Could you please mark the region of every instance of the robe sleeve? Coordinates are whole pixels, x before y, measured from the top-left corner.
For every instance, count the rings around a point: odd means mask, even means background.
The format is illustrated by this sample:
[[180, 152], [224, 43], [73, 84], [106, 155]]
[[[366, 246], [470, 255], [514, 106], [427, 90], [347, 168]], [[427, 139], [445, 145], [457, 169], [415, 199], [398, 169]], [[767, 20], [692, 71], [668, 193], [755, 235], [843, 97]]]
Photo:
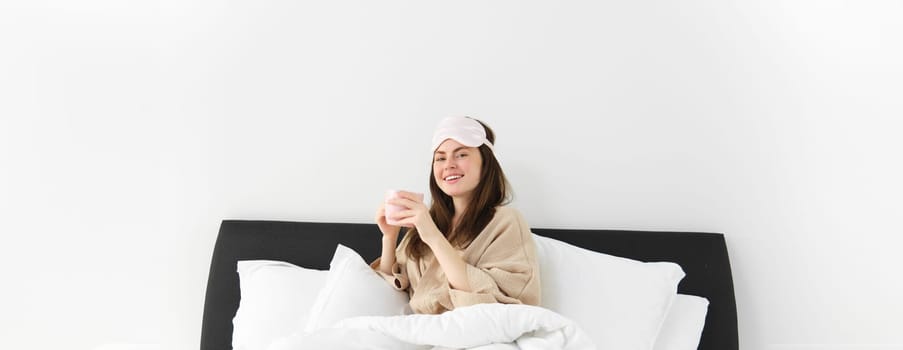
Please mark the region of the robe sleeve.
[[378, 258], [370, 264], [371, 268], [387, 281], [391, 286], [398, 290], [406, 290], [409, 286], [409, 280], [407, 275], [405, 266], [397, 261], [391, 266], [391, 274], [386, 274], [380, 270], [381, 258]]
[[466, 261], [466, 272], [471, 291], [456, 290], [446, 283], [451, 303], [455, 308], [484, 303], [528, 304], [540, 305], [540, 287], [539, 270], [532, 233], [518, 212], [512, 210], [498, 213], [496, 215], [507, 215], [497, 225], [482, 233], [490, 235], [489, 240], [480, 240], [486, 245], [475, 261]]

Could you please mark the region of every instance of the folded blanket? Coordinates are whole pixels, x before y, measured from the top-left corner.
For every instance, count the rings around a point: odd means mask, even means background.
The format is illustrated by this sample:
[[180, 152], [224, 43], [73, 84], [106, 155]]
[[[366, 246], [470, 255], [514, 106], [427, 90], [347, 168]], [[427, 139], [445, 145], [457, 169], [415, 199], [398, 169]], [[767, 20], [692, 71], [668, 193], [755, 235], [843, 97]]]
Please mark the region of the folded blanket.
[[526, 305], [494, 304], [478, 304], [453, 310], [439, 315], [410, 315], [386, 317], [356, 317], [343, 320], [332, 327], [310, 333], [301, 333], [276, 341], [268, 350], [339, 349], [357, 350], [362, 349], [475, 349], [483, 350], [496, 349], [554, 349], [571, 350], [596, 349], [589, 337], [572, 321], [548, 309]]

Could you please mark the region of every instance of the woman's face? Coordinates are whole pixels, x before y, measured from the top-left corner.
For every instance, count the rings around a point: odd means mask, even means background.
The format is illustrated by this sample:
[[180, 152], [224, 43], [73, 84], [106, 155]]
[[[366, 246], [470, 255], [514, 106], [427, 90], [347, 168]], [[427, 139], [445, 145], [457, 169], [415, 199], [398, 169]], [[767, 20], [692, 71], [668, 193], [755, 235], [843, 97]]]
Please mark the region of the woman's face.
[[465, 146], [452, 139], [448, 139], [441, 144], [434, 153], [433, 164], [433, 172], [435, 180], [442, 191], [453, 198], [469, 199], [472, 193], [479, 183], [481, 175], [482, 157], [478, 148]]

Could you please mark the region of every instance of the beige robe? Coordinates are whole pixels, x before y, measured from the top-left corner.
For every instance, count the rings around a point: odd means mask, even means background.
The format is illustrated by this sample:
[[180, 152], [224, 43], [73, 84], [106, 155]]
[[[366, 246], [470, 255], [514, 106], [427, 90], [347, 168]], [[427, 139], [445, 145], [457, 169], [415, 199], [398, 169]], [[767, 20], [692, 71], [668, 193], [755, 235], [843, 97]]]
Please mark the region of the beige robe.
[[395, 288], [409, 291], [411, 309], [416, 313], [437, 314], [463, 306], [485, 303], [498, 303], [540, 305], [540, 283], [539, 268], [532, 233], [526, 222], [516, 209], [507, 207], [498, 207], [493, 218], [479, 235], [463, 250], [459, 251], [466, 264], [466, 271], [472, 292], [452, 289], [440, 265], [430, 251], [420, 260], [408, 259], [404, 248], [408, 239], [403, 240], [396, 250], [396, 263], [391, 267], [392, 275], [381, 273], [379, 258], [370, 265]]

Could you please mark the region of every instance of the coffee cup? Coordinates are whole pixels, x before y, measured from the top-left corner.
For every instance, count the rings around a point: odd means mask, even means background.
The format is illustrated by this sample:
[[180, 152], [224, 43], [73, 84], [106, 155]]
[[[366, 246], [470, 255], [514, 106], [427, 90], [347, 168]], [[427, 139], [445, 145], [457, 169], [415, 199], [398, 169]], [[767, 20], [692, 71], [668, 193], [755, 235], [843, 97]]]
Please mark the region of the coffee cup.
[[[399, 224], [396, 220], [392, 220], [390, 217], [400, 211], [406, 210], [407, 208], [403, 206], [388, 203], [389, 200], [397, 198], [401, 198], [399, 194], [400, 190], [387, 190], [385, 194], [385, 213], [386, 221], [389, 225], [398, 226], [411, 227], [411, 225], [403, 225]], [[423, 201], [424, 194], [420, 193], [412, 192], [419, 201]]]

